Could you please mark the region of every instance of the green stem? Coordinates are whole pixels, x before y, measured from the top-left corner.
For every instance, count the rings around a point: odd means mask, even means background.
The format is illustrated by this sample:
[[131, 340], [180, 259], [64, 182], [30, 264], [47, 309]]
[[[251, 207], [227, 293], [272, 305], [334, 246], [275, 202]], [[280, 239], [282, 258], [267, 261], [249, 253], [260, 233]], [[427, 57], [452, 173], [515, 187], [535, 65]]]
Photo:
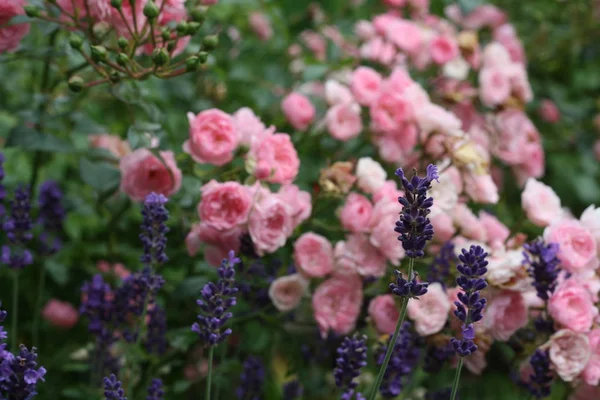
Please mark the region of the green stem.
[[457, 394], [458, 388], [458, 384], [460, 379], [461, 371], [463, 366], [464, 358], [460, 357], [456, 371], [453, 384], [450, 400], [455, 400]]
[[13, 271], [13, 294], [12, 315], [11, 314], [12, 321], [11, 334], [12, 350], [15, 354], [17, 348], [17, 344], [18, 338], [17, 339], [18, 316], [18, 309], [19, 287], [19, 276], [17, 271]]
[[42, 310], [43, 300], [43, 295], [45, 287], [45, 266], [42, 262], [39, 269], [39, 279], [38, 284], [37, 297], [35, 311], [33, 318], [32, 332], [33, 342], [33, 346], [39, 346], [39, 323]]
[[211, 392], [212, 376], [213, 364], [214, 350], [214, 346], [211, 346], [209, 350], [208, 363], [208, 371], [205, 396], [205, 400], [210, 400]]
[[[404, 297], [402, 301], [400, 313], [394, 333], [387, 349], [383, 363], [380, 368], [374, 385], [368, 398], [368, 400], [375, 400], [378, 391], [382, 381], [389, 362], [391, 358], [396, 342], [407, 313], [407, 307], [410, 297]], [[407, 280], [411, 281], [414, 267], [414, 259], [410, 257], [409, 263]]]

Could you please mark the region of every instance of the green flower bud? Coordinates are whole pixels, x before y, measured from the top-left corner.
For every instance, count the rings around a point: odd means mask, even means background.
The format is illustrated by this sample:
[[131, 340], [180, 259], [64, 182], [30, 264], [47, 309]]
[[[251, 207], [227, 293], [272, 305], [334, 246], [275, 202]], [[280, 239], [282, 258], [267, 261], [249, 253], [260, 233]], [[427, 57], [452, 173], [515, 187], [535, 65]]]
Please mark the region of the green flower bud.
[[187, 34], [188, 30], [188, 26], [187, 22], [183, 21], [182, 21], [177, 24], [176, 29], [179, 36], [184, 36]]
[[171, 39], [171, 34], [168, 28], [164, 28], [161, 33], [161, 38], [162, 36], [163, 41], [166, 41], [165, 42]]
[[190, 56], [190, 57], [186, 59], [186, 70], [189, 71], [193, 71], [197, 70], [199, 63], [199, 58], [195, 56]]
[[73, 75], [68, 81], [68, 85], [70, 89], [70, 90], [77, 93], [82, 91], [84, 87], [84, 82], [82, 78], [76, 75]]
[[107, 52], [105, 47], [101, 46], [97, 45], [99, 46], [90, 46], [91, 50], [91, 55], [92, 59], [96, 62], [100, 62], [105, 60], [107, 55]]
[[108, 23], [104, 22], [100, 22], [93, 25], [93, 33], [95, 37], [99, 38], [103, 37], [108, 33], [111, 28], [111, 27]]
[[120, 9], [122, 5], [122, 0], [111, 0], [110, 2], [111, 6], [117, 9]]
[[203, 38], [203, 46], [205, 50], [212, 50], [216, 48], [218, 44], [218, 36], [216, 35], [210, 35]]
[[117, 42], [120, 49], [123, 50], [127, 49], [129, 43], [127, 39], [124, 37], [120, 37]]
[[119, 53], [117, 56], [116, 60], [119, 65], [122, 66], [127, 66], [129, 63], [129, 57], [124, 53]]
[[26, 5], [24, 8], [25, 13], [27, 16], [32, 18], [39, 17], [41, 13], [41, 11], [38, 7], [31, 5]]
[[201, 23], [206, 19], [207, 11], [208, 13], [208, 8], [203, 6], [201, 6], [194, 9], [190, 12], [190, 15], [194, 21]]
[[175, 46], [175, 42], [172, 41], [167, 43], [167, 48], [168, 52], [172, 52], [174, 50]]
[[166, 49], [162, 48], [158, 48], [153, 51], [152, 55], [152, 59], [155, 65], [158, 66], [162, 66], [168, 63], [169, 61], [169, 55]]
[[73, 33], [74, 34], [71, 34], [69, 38], [69, 42], [71, 47], [77, 50], [80, 50], [82, 47], [83, 43], [83, 39], [79, 36]]
[[199, 51], [197, 55], [199, 59], [199, 62], [203, 64], [206, 63], [206, 62], [208, 58], [208, 53], [204, 51]]
[[201, 27], [201, 24], [193, 21], [188, 23], [188, 34], [193, 35], [198, 32]]
[[156, 4], [152, 1], [148, 1], [144, 7], [143, 9], [143, 13], [148, 19], [153, 20], [158, 16], [160, 11]]

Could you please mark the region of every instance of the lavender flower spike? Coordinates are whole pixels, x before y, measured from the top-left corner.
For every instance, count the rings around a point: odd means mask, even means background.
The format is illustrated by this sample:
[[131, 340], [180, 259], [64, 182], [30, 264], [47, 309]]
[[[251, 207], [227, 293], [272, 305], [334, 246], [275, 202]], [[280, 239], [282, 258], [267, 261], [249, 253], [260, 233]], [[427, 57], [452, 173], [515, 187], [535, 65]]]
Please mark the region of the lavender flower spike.
[[561, 261], [556, 257], [560, 246], [556, 243], [552, 243], [546, 244], [542, 239], [538, 239], [530, 243], [524, 245], [525, 250], [524, 255], [524, 264], [528, 265], [528, 270], [529, 274], [534, 280], [533, 284], [536, 289], [538, 297], [546, 302], [557, 286], [557, 278], [560, 271], [559, 265]]
[[265, 372], [263, 364], [258, 358], [251, 356], [245, 360], [243, 365], [244, 369], [241, 375], [241, 383], [236, 392], [236, 397], [240, 400], [262, 400], [262, 388], [265, 378]]
[[223, 260], [221, 265], [218, 269], [218, 274], [220, 279], [216, 283], [210, 282], [203, 287], [201, 294], [201, 299], [196, 300], [201, 309], [201, 314], [198, 315], [198, 321], [192, 325], [192, 331], [198, 333], [205, 342], [210, 346], [214, 346], [221, 342], [232, 333], [231, 328], [223, 329], [226, 322], [232, 317], [232, 313], [227, 311], [236, 304], [235, 295], [239, 289], [234, 286], [234, 279], [235, 273], [234, 266], [240, 262], [240, 259], [236, 257], [234, 252], [230, 250], [228, 258]]
[[29, 400], [37, 394], [36, 389], [38, 381], [44, 381], [44, 376], [47, 370], [43, 367], [37, 367], [37, 352], [35, 346], [29, 351], [24, 345], [20, 345], [20, 350], [18, 355], [14, 355], [0, 347], [0, 398]]
[[2, 226], [11, 245], [4, 245], [2, 248], [2, 263], [14, 269], [21, 269], [33, 263], [33, 256], [30, 250], [26, 248], [26, 243], [30, 241], [33, 237], [32, 230], [32, 223], [30, 213], [31, 208], [29, 191], [24, 187], [20, 187], [15, 192], [13, 201], [11, 201], [11, 213]]
[[63, 230], [63, 223], [65, 216], [65, 211], [61, 203], [62, 202], [63, 194], [56, 182], [49, 180], [40, 185], [40, 192], [38, 201], [39, 207], [39, 213], [38, 222], [42, 227], [42, 232], [40, 235], [40, 240], [43, 252], [47, 254], [53, 254], [60, 250], [62, 246], [60, 235]]
[[529, 381], [522, 383], [536, 399], [541, 399], [549, 396], [551, 391], [551, 386], [553, 378], [550, 368], [550, 358], [548, 350], [537, 349], [530, 358], [530, 364], [533, 371], [529, 378]]
[[163, 400], [164, 398], [163, 384], [161, 379], [156, 378], [152, 380], [151, 384], [148, 389], [148, 395], [145, 400]]
[[114, 374], [109, 375], [111, 376], [103, 378], [104, 386], [104, 392], [105, 400], [127, 400], [127, 397], [125, 397], [124, 389], [122, 387], [122, 383], [118, 380]]
[[142, 241], [144, 252], [140, 260], [147, 265], [165, 263], [168, 259], [165, 252], [167, 241], [166, 234], [170, 229], [164, 224], [168, 219], [169, 214], [165, 206], [167, 198], [161, 194], [157, 194], [153, 192], [146, 197], [142, 212], [143, 220], [140, 237]]
[[[367, 365], [367, 349], [365, 336], [360, 337], [356, 334], [351, 338], [347, 336], [337, 350], [338, 356], [336, 360], [336, 367], [333, 372], [335, 380], [336, 386], [343, 390], [342, 400], [351, 400], [359, 383], [354, 381], [360, 374], [361, 368]], [[363, 397], [357, 393], [357, 398]]]

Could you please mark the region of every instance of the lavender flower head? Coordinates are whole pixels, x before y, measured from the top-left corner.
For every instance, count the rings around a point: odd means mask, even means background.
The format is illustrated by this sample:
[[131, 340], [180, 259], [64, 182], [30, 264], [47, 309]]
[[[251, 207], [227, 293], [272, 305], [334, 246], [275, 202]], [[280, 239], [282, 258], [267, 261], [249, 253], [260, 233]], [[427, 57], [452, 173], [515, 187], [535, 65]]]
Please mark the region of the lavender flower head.
[[164, 224], [168, 219], [169, 214], [165, 206], [167, 198], [161, 194], [157, 194], [153, 192], [146, 197], [142, 212], [143, 220], [140, 237], [143, 243], [144, 253], [140, 258], [143, 263], [148, 265], [165, 263], [168, 259], [165, 252], [167, 240], [166, 235], [170, 229]]
[[424, 282], [417, 282], [417, 273], [415, 272], [412, 279], [408, 280], [404, 279], [400, 271], [396, 270], [395, 272], [397, 276], [396, 283], [391, 283], [389, 286], [392, 292], [396, 295], [402, 297], [417, 298], [427, 293], [428, 283]]
[[423, 178], [418, 177], [415, 170], [412, 179], [409, 181], [406, 177], [402, 168], [397, 169], [396, 174], [401, 180], [405, 191], [404, 197], [399, 197], [398, 201], [403, 207], [400, 218], [396, 223], [395, 231], [401, 234], [398, 238], [401, 242], [406, 252], [406, 256], [412, 258], [424, 257], [424, 249], [427, 241], [432, 240], [434, 231], [433, 227], [427, 217], [433, 204], [433, 198], [427, 196], [427, 192], [431, 187], [432, 180], [439, 180], [438, 170], [436, 166], [430, 164], [427, 168], [427, 175]]
[[103, 280], [102, 275], [96, 274], [90, 282], [85, 282], [81, 290], [83, 295], [84, 300], [80, 307], [80, 314], [89, 317], [88, 329], [90, 333], [98, 335], [102, 332], [105, 323], [110, 321], [112, 313], [112, 302], [109, 300], [112, 296], [112, 291], [110, 285]]
[[227, 259], [223, 260], [221, 265], [218, 269], [219, 279], [216, 284], [212, 282], [207, 283], [202, 290], [201, 297], [197, 302], [201, 309], [201, 313], [198, 316], [198, 321], [192, 325], [192, 331], [198, 333], [203, 340], [210, 346], [214, 346], [221, 342], [233, 332], [230, 328], [222, 329], [226, 322], [232, 317], [232, 313], [227, 311], [236, 304], [235, 294], [239, 291], [234, 282], [235, 272], [234, 266], [240, 262], [240, 259], [236, 257], [234, 252], [230, 251]]
[[23, 345], [20, 345], [19, 355], [15, 355], [0, 348], [0, 398], [5, 399], [11, 399], [28, 400], [32, 398], [37, 394], [36, 390], [38, 381], [44, 381], [44, 375], [47, 373], [44, 367], [37, 367], [37, 351], [35, 347], [29, 350]]
[[355, 380], [361, 373], [361, 368], [367, 365], [367, 349], [365, 336], [360, 337], [356, 334], [352, 337], [345, 337], [343, 341], [337, 350], [338, 356], [336, 360], [336, 366], [333, 373], [335, 381], [337, 387], [343, 390], [342, 400], [351, 400], [358, 384]]
[[549, 396], [551, 391], [551, 385], [553, 378], [550, 368], [550, 360], [549, 351], [537, 349], [531, 357], [530, 362], [533, 371], [529, 378], [529, 382], [520, 382], [522, 386], [529, 390], [532, 396], [537, 399], [541, 399]]
[[109, 375], [111, 376], [103, 378], [104, 388], [104, 392], [105, 400], [127, 400], [127, 397], [125, 397], [124, 389], [122, 387], [122, 383], [118, 380], [114, 374]]
[[262, 388], [265, 378], [265, 372], [263, 364], [258, 358], [251, 356], [245, 360], [243, 367], [243, 371], [240, 377], [242, 381], [236, 391], [236, 395], [239, 400], [262, 400]]
[[2, 263], [14, 269], [21, 269], [33, 263], [33, 256], [30, 250], [26, 248], [26, 243], [32, 239], [33, 235], [31, 231], [32, 227], [32, 223], [30, 213], [31, 208], [29, 191], [24, 187], [20, 187], [15, 192], [13, 201], [11, 201], [11, 215], [4, 221], [3, 228], [11, 245], [4, 245], [2, 248]]
[[456, 309], [454, 313], [459, 320], [462, 321], [462, 339], [451, 338], [451, 342], [458, 355], [462, 357], [466, 357], [476, 351], [478, 347], [474, 344], [475, 332], [473, 323], [480, 321], [483, 317], [482, 313], [486, 303], [486, 299], [480, 296], [480, 291], [486, 288], [487, 284], [483, 276], [487, 271], [488, 262], [486, 260], [487, 254], [481, 246], [472, 245], [469, 251], [462, 249], [462, 254], [458, 257], [461, 264], [457, 265], [457, 270], [462, 274], [456, 279], [457, 285], [463, 290], [457, 294], [460, 301], [455, 301]]
[[163, 384], [161, 379], [156, 378], [152, 380], [151, 384], [148, 389], [148, 395], [145, 400], [162, 400], [164, 399], [164, 395]]
[[42, 232], [40, 235], [40, 240], [43, 252], [47, 254], [54, 254], [63, 246], [59, 236], [63, 229], [63, 223], [65, 216], [65, 211], [61, 203], [62, 202], [63, 194], [56, 182], [49, 180], [40, 185], [40, 192], [38, 201], [39, 207], [39, 213], [38, 222], [42, 228]]
[[447, 280], [450, 275], [450, 270], [451, 264], [457, 260], [454, 252], [455, 246], [451, 241], [447, 241], [441, 248], [428, 269], [429, 272], [427, 278], [428, 282], [439, 282], [445, 289]]
[[533, 279], [533, 285], [537, 292], [538, 297], [545, 301], [547, 301], [556, 288], [557, 284], [557, 280], [560, 270], [559, 266], [560, 260], [556, 257], [560, 246], [556, 243], [551, 243], [547, 244], [541, 239], [536, 240], [524, 245], [525, 250], [523, 263], [528, 265], [528, 273]]

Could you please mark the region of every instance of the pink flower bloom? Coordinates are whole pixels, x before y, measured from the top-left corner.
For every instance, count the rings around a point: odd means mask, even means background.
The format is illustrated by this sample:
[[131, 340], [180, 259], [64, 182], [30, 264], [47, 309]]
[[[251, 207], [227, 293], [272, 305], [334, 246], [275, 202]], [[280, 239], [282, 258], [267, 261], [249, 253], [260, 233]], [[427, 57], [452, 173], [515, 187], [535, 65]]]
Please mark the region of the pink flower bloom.
[[184, 144], [183, 148], [186, 153], [190, 154], [195, 161], [199, 163], [207, 163], [219, 166], [223, 165], [229, 162], [233, 159], [233, 154], [239, 143], [240, 139], [233, 118], [229, 115], [217, 109], [210, 109], [201, 112], [195, 116], [191, 113], [187, 113], [190, 125], [189, 138]]
[[422, 132], [422, 137], [426, 137], [425, 135], [432, 132], [436, 132], [452, 134], [461, 129], [462, 122], [451, 112], [438, 105], [430, 103], [418, 109], [416, 113], [417, 120]]
[[596, 240], [597, 244], [598, 251], [600, 257], [600, 207], [595, 207], [595, 205], [589, 205], [580, 216], [580, 220], [583, 226], [587, 228], [594, 236]]
[[369, 316], [373, 322], [377, 331], [381, 334], [391, 334], [394, 332], [397, 321], [399, 317], [399, 311], [394, 299], [393, 295], [389, 294], [377, 296], [370, 301], [368, 309]]
[[300, 190], [295, 184], [289, 184], [287, 185], [283, 185], [278, 192], [278, 194], [288, 206], [289, 214], [292, 219], [294, 229], [303, 222], [310, 217], [312, 210], [311, 194]]
[[453, 237], [456, 232], [456, 228], [454, 226], [453, 220], [451, 216], [444, 212], [437, 212], [429, 217], [431, 223], [434, 228], [434, 238], [437, 242], [441, 243], [445, 242], [449, 240]]
[[250, 235], [252, 239], [258, 254], [273, 253], [285, 244], [287, 239], [292, 233], [294, 227], [290, 209], [281, 196], [269, 193], [263, 193], [255, 203], [249, 216], [248, 226]]
[[553, 190], [552, 188], [538, 181], [533, 178], [529, 178], [526, 183], [521, 198], [521, 202], [528, 219], [538, 226], [545, 227], [549, 225], [555, 220], [559, 219], [563, 213], [560, 199]]
[[576, 272], [593, 265], [594, 260], [597, 256], [597, 246], [596, 241], [592, 233], [579, 222], [575, 220], [563, 219], [554, 222], [544, 230], [544, 239], [548, 242], [554, 242], [559, 244], [559, 250], [558, 257], [561, 261], [562, 267], [570, 272]]
[[595, 306], [590, 292], [582, 285], [574, 279], [569, 279], [560, 284], [557, 289], [550, 298], [548, 304], [548, 310], [555, 322], [564, 327], [576, 332], [587, 332], [591, 329], [592, 325], [598, 314], [598, 310]]
[[365, 232], [369, 231], [369, 223], [371, 219], [372, 209], [372, 205], [368, 198], [357, 193], [352, 192], [348, 196], [340, 213], [340, 218], [342, 226], [345, 229], [354, 232]]
[[492, 215], [486, 212], [480, 211], [479, 214], [479, 219], [481, 223], [484, 227], [486, 231], [488, 240], [492, 246], [492, 247], [497, 248], [502, 246], [510, 236], [510, 231], [499, 219]]
[[519, 110], [512, 109], [508, 109], [497, 114], [496, 118], [494, 119], [497, 137], [494, 145], [491, 151], [499, 158], [510, 165], [522, 164], [526, 162], [529, 155], [525, 152], [527, 143], [540, 143], [540, 138], [539, 133], [526, 114]]
[[404, 249], [398, 243], [396, 235], [390, 235], [390, 227], [394, 226], [401, 208], [396, 199], [391, 201], [384, 199], [375, 204], [371, 217], [370, 226], [371, 234], [369, 239], [372, 245], [376, 247], [387, 259], [390, 263], [397, 266], [405, 254]]
[[301, 36], [305, 44], [308, 48], [313, 54], [316, 59], [320, 61], [325, 61], [327, 48], [327, 43], [324, 37], [319, 34], [315, 32], [309, 31], [303, 31]]
[[355, 24], [354, 31], [357, 37], [362, 40], [366, 40], [374, 38], [377, 34], [373, 25], [371, 22], [364, 20], [360, 20]]
[[223, 259], [227, 257], [229, 250], [239, 251], [240, 243], [240, 237], [242, 234], [242, 228], [238, 226], [225, 230], [219, 230], [206, 223], [202, 222], [194, 225], [186, 237], [185, 242], [189, 256], [195, 256], [200, 250], [203, 244], [205, 245], [203, 255], [207, 262], [213, 266], [218, 267]]
[[276, 279], [272, 282], [269, 288], [269, 297], [277, 310], [285, 312], [295, 309], [299, 305], [302, 298], [306, 293], [308, 288], [309, 282], [299, 274], [292, 274], [294, 275], [283, 276]]
[[250, 108], [245, 107], [240, 109], [233, 114], [233, 118], [236, 130], [238, 134], [240, 143], [248, 148], [254, 139], [260, 139], [266, 130], [265, 126], [258, 116], [257, 117]]
[[464, 175], [465, 187], [467, 193], [472, 200], [478, 203], [496, 204], [499, 199], [498, 189], [492, 179], [491, 175], [488, 174], [480, 175], [468, 172]]
[[484, 226], [467, 206], [462, 203], [456, 204], [453, 214], [454, 222], [460, 227], [462, 235], [473, 240], [485, 242], [487, 239], [487, 233]]
[[442, 65], [456, 58], [459, 54], [459, 50], [458, 45], [455, 40], [449, 37], [445, 36], [438, 36], [430, 42], [430, 50], [432, 59], [437, 65]]
[[514, 28], [510, 23], [506, 23], [502, 25], [495, 28], [493, 32], [493, 39], [498, 42], [502, 44], [507, 50], [510, 55], [511, 60], [516, 63], [525, 64], [525, 55], [523, 47], [521, 42], [517, 36]]
[[261, 140], [254, 140], [248, 154], [249, 159], [255, 164], [254, 172], [257, 178], [273, 183], [288, 184], [293, 182], [299, 172], [300, 162], [298, 155], [289, 135], [284, 133], [277, 133], [273, 134], [268, 134]]
[[525, 162], [512, 168], [517, 170], [517, 176], [521, 175], [520, 180], [521, 184], [531, 177], [536, 178], [543, 176], [545, 167], [545, 160], [544, 151], [541, 142], [532, 142], [525, 144], [523, 151]]
[[355, 103], [347, 103], [345, 104], [337, 104], [329, 109], [326, 115], [326, 122], [329, 133], [335, 138], [342, 141], [347, 141], [359, 135], [363, 127], [360, 112], [361, 110], [359, 105]]
[[226, 230], [246, 223], [252, 204], [252, 198], [248, 188], [235, 181], [220, 183], [213, 180], [202, 186], [202, 197], [198, 207], [198, 214], [201, 221], [219, 230]]
[[382, 166], [376, 161], [369, 157], [364, 157], [359, 159], [356, 168], [356, 176], [358, 180], [357, 186], [367, 193], [373, 193], [384, 185], [387, 175]]
[[504, 24], [508, 18], [505, 13], [497, 7], [490, 4], [486, 4], [477, 7], [463, 18], [462, 24], [465, 29], [476, 30], [486, 27], [495, 27]]
[[18, 24], [2, 27], [3, 25], [8, 24], [13, 17], [24, 14], [23, 8], [25, 1], [21, 0], [4, 0], [0, 2], [0, 54], [6, 52], [11, 52], [17, 49], [23, 37], [26, 36], [29, 31], [29, 24]]
[[451, 308], [451, 304], [444, 290], [439, 282], [434, 282], [429, 285], [427, 293], [419, 298], [419, 301], [409, 301], [406, 315], [414, 321], [416, 332], [421, 336], [427, 336], [432, 335], [441, 331], [448, 320], [448, 315]]
[[526, 267], [523, 263], [523, 253], [522, 249], [505, 251], [495, 251], [491, 257], [489, 257], [488, 272], [486, 279], [491, 285], [515, 291], [523, 291], [531, 288], [531, 279], [528, 274]]
[[396, 181], [392, 180], [386, 180], [383, 185], [380, 186], [373, 194], [373, 202], [377, 203], [384, 200], [388, 200], [394, 202], [398, 202], [398, 197], [402, 196], [404, 192], [398, 189]]
[[79, 316], [79, 312], [69, 303], [60, 301], [56, 299], [51, 299], [44, 307], [42, 311], [42, 317], [48, 321], [53, 325], [62, 328], [70, 329], [77, 323]]
[[589, 333], [588, 336], [591, 352], [590, 359], [583, 372], [582, 377], [585, 382], [590, 385], [594, 386], [598, 386], [600, 383], [600, 328], [596, 328]]
[[371, 39], [365, 43], [360, 47], [360, 57], [385, 65], [390, 65], [393, 61], [396, 55], [396, 51], [393, 44], [386, 41], [380, 37], [376, 37]]
[[560, 119], [561, 115], [559, 110], [555, 103], [547, 99], [543, 99], [540, 105], [539, 112], [542, 119], [549, 123], [553, 124], [557, 123]]
[[588, 385], [584, 383], [577, 386], [576, 390], [569, 396], [568, 400], [587, 400], [600, 398], [600, 387]]
[[252, 12], [249, 17], [249, 23], [251, 28], [254, 32], [259, 38], [261, 40], [265, 41], [270, 39], [273, 35], [273, 31], [269, 20], [263, 13], [257, 12]]
[[367, 106], [371, 105], [377, 97], [382, 83], [382, 77], [378, 72], [368, 67], [360, 66], [352, 73], [351, 90], [357, 102], [362, 105]]
[[507, 101], [511, 93], [510, 77], [507, 73], [506, 69], [501, 66], [497, 67], [485, 67], [481, 69], [479, 74], [480, 94], [481, 101], [486, 105], [490, 107], [502, 104]]
[[388, 6], [393, 7], [401, 7], [405, 5], [407, 0], [383, 0], [383, 3]]
[[173, 153], [169, 151], [162, 151], [159, 153], [162, 161], [147, 149], [139, 149], [126, 155], [120, 160], [121, 180], [120, 189], [134, 201], [143, 201], [148, 194], [154, 192], [169, 196], [175, 193], [180, 189], [182, 177], [181, 171], [177, 167]]
[[363, 276], [380, 277], [384, 275], [386, 264], [386, 259], [384, 255], [380, 253], [378, 249], [371, 244], [368, 238], [365, 234], [356, 233], [348, 236], [345, 241], [340, 241], [335, 245], [334, 252], [334, 257], [337, 269], [341, 273], [351, 275], [359, 274]]
[[320, 330], [321, 336], [325, 338], [329, 330], [333, 330], [336, 334], [349, 334], [354, 328], [360, 312], [363, 298], [362, 283], [361, 279], [355, 275], [346, 276], [342, 275], [336, 275], [323, 282], [316, 290], [313, 296], [312, 303], [314, 315]]
[[413, 103], [407, 98], [395, 91], [390, 90], [392, 87], [388, 87], [381, 92], [375, 101], [371, 106], [369, 110], [373, 126], [377, 131], [384, 132], [392, 132], [400, 128], [404, 123], [412, 121], [415, 116], [415, 111], [413, 107]]
[[131, 152], [131, 149], [127, 141], [122, 140], [121, 138], [115, 135], [105, 134], [98, 134], [96, 135], [90, 135], [88, 136], [90, 147], [95, 148], [101, 148], [107, 150], [119, 159]]
[[577, 333], [567, 329], [562, 329], [551, 336], [549, 341], [542, 346], [542, 349], [549, 349], [549, 353], [551, 362], [551, 367], [559, 376], [563, 381], [572, 382], [584, 369], [590, 357], [590, 347], [588, 338], [585, 334]]
[[387, 39], [395, 45], [401, 50], [409, 54], [414, 54], [419, 51], [424, 41], [421, 29], [416, 23], [408, 20], [395, 19], [391, 23], [387, 24], [385, 32]]
[[307, 129], [314, 119], [316, 111], [314, 107], [308, 98], [301, 94], [296, 92], [292, 92], [283, 99], [281, 106], [286, 118], [296, 130], [303, 131]]
[[354, 102], [353, 96], [350, 90], [347, 86], [343, 85], [336, 80], [330, 79], [325, 82], [325, 97], [328, 104], [332, 106], [340, 104], [346, 104]]
[[511, 336], [519, 329], [527, 325], [528, 321], [528, 308], [521, 293], [518, 292], [505, 290], [498, 294], [486, 308], [485, 312], [484, 323], [495, 339], [501, 341], [508, 341]]
[[415, 124], [408, 123], [400, 126], [396, 129], [392, 131], [385, 132], [374, 137], [374, 142], [378, 149], [380, 157], [385, 161], [392, 163], [403, 163], [406, 165], [418, 141], [418, 130]]
[[312, 232], [307, 232], [300, 236], [294, 244], [294, 262], [299, 271], [309, 277], [322, 277], [332, 272], [334, 268], [333, 253], [333, 247], [327, 238]]

